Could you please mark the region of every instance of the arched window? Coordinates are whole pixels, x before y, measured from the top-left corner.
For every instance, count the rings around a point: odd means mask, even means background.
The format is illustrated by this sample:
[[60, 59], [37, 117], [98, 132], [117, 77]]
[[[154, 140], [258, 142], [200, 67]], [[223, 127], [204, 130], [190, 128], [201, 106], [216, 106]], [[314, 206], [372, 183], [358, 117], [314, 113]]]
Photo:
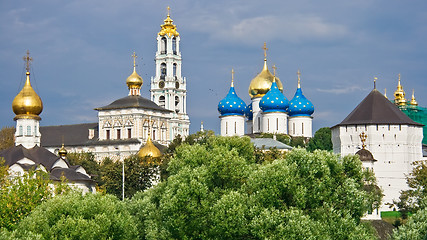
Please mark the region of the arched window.
[[19, 126], [19, 136], [22, 136], [23, 134], [23, 127], [21, 126]]
[[31, 126], [27, 126], [27, 134], [25, 135], [29, 136], [33, 135], [31, 133]]
[[165, 96], [160, 96], [159, 99], [159, 104], [161, 107], [165, 107]]
[[173, 54], [176, 55], [177, 54], [176, 47], [176, 37], [173, 37], [172, 40], [172, 46]]
[[175, 107], [177, 113], [178, 111], [179, 113], [179, 109], [180, 110], [178, 106], [179, 106], [180, 101], [178, 96], [175, 96], [175, 105], [176, 109]]
[[162, 63], [160, 67], [161, 73], [161, 79], [165, 79], [166, 73], [166, 64], [164, 63]]
[[177, 68], [177, 64], [175, 62], [173, 65], [173, 75], [175, 79], [177, 79], [176, 76], [177, 75], [176, 72]]
[[166, 54], [167, 48], [167, 41], [166, 37], [162, 37], [161, 42], [161, 54]]

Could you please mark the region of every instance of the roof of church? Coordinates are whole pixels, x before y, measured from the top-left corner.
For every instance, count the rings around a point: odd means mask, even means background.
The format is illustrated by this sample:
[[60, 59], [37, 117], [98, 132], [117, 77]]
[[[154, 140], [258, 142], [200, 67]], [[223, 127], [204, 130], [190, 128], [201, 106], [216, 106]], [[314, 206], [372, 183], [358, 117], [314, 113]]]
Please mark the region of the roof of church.
[[285, 144], [279, 141], [275, 140], [271, 138], [251, 138], [251, 142], [253, 143], [256, 148], [260, 149], [264, 148], [265, 149], [275, 148], [280, 149], [292, 149], [292, 147]]
[[142, 97], [140, 96], [128, 96], [123, 98], [122, 98], [115, 101], [108, 105], [103, 107], [95, 108], [95, 110], [109, 110], [113, 109], [134, 108], [138, 108], [154, 110], [166, 112], [173, 112], [171, 111], [166, 109], [157, 105], [157, 104], [150, 100]]
[[340, 123], [333, 127], [344, 125], [367, 124], [402, 124], [409, 125], [424, 126], [421, 124], [413, 121], [406, 115], [396, 106], [387, 99], [377, 90], [373, 89], [351, 113]]
[[[83, 124], [64, 125], [52, 126], [44, 126], [40, 127], [41, 137], [41, 146], [47, 147], [54, 146], [60, 146], [63, 142], [65, 146], [78, 146], [87, 144], [92, 141], [92, 142], [97, 141], [98, 133], [98, 123], [85, 123]], [[95, 131], [93, 140], [89, 139], [89, 129], [94, 129]]]
[[[3, 157], [5, 160], [5, 164], [9, 166], [16, 164], [20, 165], [24, 170], [28, 170], [32, 168], [36, 169], [38, 165], [42, 165], [50, 174], [50, 178], [53, 180], [60, 180], [62, 173], [70, 181], [86, 181], [93, 182], [93, 180], [88, 176], [82, 173], [76, 172], [77, 166], [71, 166], [69, 162], [65, 159], [62, 159], [67, 165], [70, 168], [53, 167], [54, 165], [60, 158], [56, 155], [52, 153], [48, 150], [42, 147], [36, 146], [32, 148], [28, 149], [21, 145], [16, 146], [0, 151], [0, 157]], [[17, 162], [25, 158], [34, 162], [34, 164], [22, 164]]]

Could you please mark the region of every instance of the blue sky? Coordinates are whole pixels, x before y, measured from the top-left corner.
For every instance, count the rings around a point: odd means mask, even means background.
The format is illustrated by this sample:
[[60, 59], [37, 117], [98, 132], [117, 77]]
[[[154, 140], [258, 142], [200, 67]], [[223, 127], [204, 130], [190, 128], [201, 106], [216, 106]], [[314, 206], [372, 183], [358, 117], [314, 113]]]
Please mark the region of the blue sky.
[[203, 120], [205, 127], [219, 133], [218, 102], [227, 94], [231, 79], [231, 68], [235, 68], [235, 85], [237, 93], [246, 103], [250, 102], [248, 87], [251, 80], [261, 71], [263, 63], [263, 43], [267, 41], [268, 53], [268, 65], [277, 65], [277, 75], [284, 85], [284, 93], [289, 100], [294, 96], [297, 83], [297, 72], [300, 68], [303, 93], [315, 106], [313, 128], [332, 126], [342, 121], [373, 88], [373, 78], [378, 76], [377, 87], [382, 93], [386, 87], [389, 99], [396, 89], [398, 72], [402, 74], [402, 84], [409, 99], [414, 88], [418, 104], [427, 106], [427, 33], [427, 1], [370, 0], [348, 1], [333, 0], [317, 1], [235, 1], [231, 0], [205, 1], [183, 0], [170, 1], [148, 0], [141, 1], [131, 0], [115, 1], [109, 0], [69, 1], [38, 0], [34, 1], [0, 1], [0, 126], [14, 126], [11, 104], [15, 95], [20, 91], [25, 77], [23, 57], [28, 48], [34, 60], [32, 67], [32, 84], [44, 102], [41, 126], [97, 122], [97, 113], [93, 108], [106, 105], [128, 94], [125, 81], [132, 71], [132, 51], [136, 52], [139, 57], [137, 70], [144, 80], [142, 95], [149, 99], [149, 82], [154, 73], [154, 56], [156, 49], [156, 38], [167, 12], [166, 7], [171, 5], [171, 16], [181, 36], [181, 50], [183, 58], [183, 74], [187, 79], [187, 107], [191, 122], [190, 132], [195, 133]]

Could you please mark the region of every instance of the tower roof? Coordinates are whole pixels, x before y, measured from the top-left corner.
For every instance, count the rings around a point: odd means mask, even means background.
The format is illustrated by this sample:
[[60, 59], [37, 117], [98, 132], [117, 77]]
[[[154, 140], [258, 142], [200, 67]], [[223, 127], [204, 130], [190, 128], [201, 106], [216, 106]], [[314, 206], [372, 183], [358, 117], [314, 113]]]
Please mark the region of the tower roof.
[[246, 105], [244, 101], [240, 98], [237, 95], [234, 88], [234, 70], [232, 70], [232, 80], [230, 89], [228, 93], [225, 98], [220, 101], [218, 105], [218, 110], [221, 115], [221, 116], [234, 115], [244, 115], [246, 111]]
[[140, 157], [145, 157], [147, 156], [156, 158], [161, 156], [162, 154], [160, 150], [155, 146], [151, 140], [150, 134], [149, 133], [148, 138], [146, 144], [139, 150], [138, 155]]
[[261, 99], [259, 105], [263, 112], [286, 112], [289, 106], [289, 101], [278, 88], [278, 87], [275, 81], [272, 82], [271, 88]]
[[406, 115], [396, 106], [388, 100], [377, 90], [373, 89], [351, 113], [340, 123], [335, 126], [345, 125], [364, 124], [404, 124], [409, 125], [424, 126], [421, 124], [413, 121]]
[[298, 69], [297, 75], [298, 73], [298, 84], [296, 92], [294, 96], [289, 103], [288, 112], [289, 112], [289, 116], [310, 116], [312, 115], [314, 111], [314, 107], [311, 101], [310, 101], [304, 96], [302, 92], [300, 80], [300, 76], [301, 74], [299, 70]]
[[136, 89], [140, 89], [143, 83], [143, 79], [140, 76], [136, 71], [136, 60], [137, 56], [134, 51], [132, 56], [133, 60], [133, 70], [132, 74], [128, 77], [126, 83], [129, 89], [133, 89], [132, 88]]
[[167, 17], [164, 21], [164, 23], [165, 24], [161, 25], [161, 31], [157, 34], [161, 36], [168, 35], [168, 37], [172, 37], [172, 35], [178, 37], [179, 35], [179, 33], [177, 31], [176, 25], [173, 24], [173, 20], [170, 17], [170, 8], [169, 6], [167, 7], [168, 11]]

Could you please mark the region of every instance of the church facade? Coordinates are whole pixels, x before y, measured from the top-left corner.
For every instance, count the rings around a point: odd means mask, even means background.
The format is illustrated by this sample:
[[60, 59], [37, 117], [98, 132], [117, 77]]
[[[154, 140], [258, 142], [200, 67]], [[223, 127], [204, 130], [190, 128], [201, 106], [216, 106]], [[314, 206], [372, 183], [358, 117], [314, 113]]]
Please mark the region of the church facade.
[[101, 160], [107, 156], [115, 159], [125, 157], [136, 153], [150, 138], [159, 149], [164, 149], [178, 135], [184, 137], [188, 136], [190, 121], [187, 113], [186, 94], [186, 78], [181, 76], [182, 59], [180, 49], [180, 37], [169, 13], [157, 36], [157, 49], [155, 57], [156, 66], [155, 75], [151, 80], [151, 99], [141, 96], [141, 88], [143, 81], [136, 68], [136, 53], [133, 54], [133, 71], [126, 81], [129, 92], [128, 96], [118, 99], [107, 105], [94, 109], [98, 111], [98, 123], [92, 123], [41, 127], [40, 131], [43, 133], [41, 144], [53, 152], [58, 151], [62, 142], [71, 152], [91, 152], [95, 154], [97, 160]]
[[275, 73], [273, 75], [269, 70], [267, 64], [266, 44], [264, 42], [264, 65], [262, 70], [251, 82], [248, 91], [252, 101], [247, 106], [244, 101], [237, 96], [234, 87], [234, 71], [232, 71], [232, 81], [230, 89], [226, 97], [219, 102], [218, 106], [218, 110], [220, 114], [221, 136], [239, 136], [265, 133], [280, 134], [287, 134], [293, 137], [299, 137], [312, 138], [312, 124], [314, 108], [313, 104], [302, 94], [300, 74], [298, 70], [298, 86], [294, 97], [289, 101], [283, 93], [283, 87], [282, 83]]

